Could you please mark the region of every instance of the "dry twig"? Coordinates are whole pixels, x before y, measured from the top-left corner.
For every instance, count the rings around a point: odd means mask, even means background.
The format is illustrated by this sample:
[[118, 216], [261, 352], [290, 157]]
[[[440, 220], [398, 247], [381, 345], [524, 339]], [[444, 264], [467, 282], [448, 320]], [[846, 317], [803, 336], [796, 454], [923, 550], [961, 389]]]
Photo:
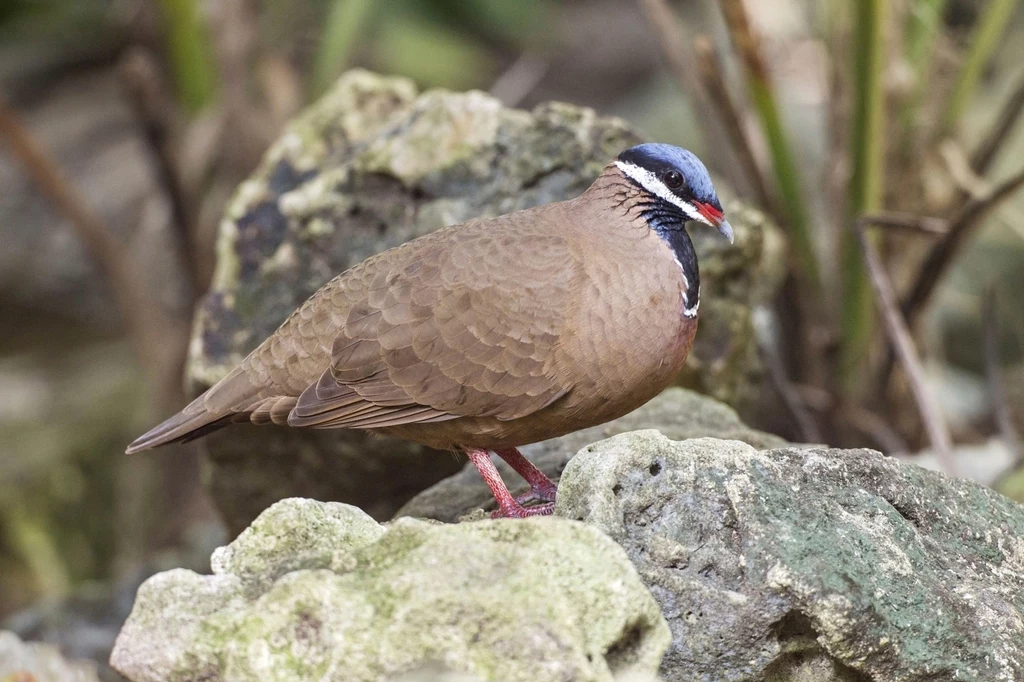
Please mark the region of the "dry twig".
[[966, 202], [948, 222], [948, 229], [941, 241], [934, 245], [925, 258], [907, 296], [901, 306], [903, 315], [912, 327], [918, 315], [927, 303], [960, 248], [974, 229], [1004, 201], [1024, 185], [1024, 168], [982, 197], [973, 198]]
[[741, 111], [729, 92], [723, 64], [711, 41], [704, 35], [697, 37], [694, 42], [701, 83], [721, 115], [725, 128], [740, 159], [761, 206], [778, 217], [777, 209], [762, 169], [754, 153], [744, 125]]
[[534, 90], [548, 72], [550, 67], [550, 61], [536, 54], [524, 53], [511, 64], [493, 83], [490, 89], [490, 94], [509, 107], [516, 107]]
[[768, 341], [763, 341], [758, 344], [772, 384], [797, 426], [802, 440], [807, 443], [825, 443], [824, 439], [815, 419], [809, 412], [806, 404], [802, 397], [789, 378], [782, 358], [776, 347]]
[[906, 321], [900, 313], [896, 295], [888, 276], [883, 267], [875, 247], [867, 237], [866, 230], [871, 217], [863, 217], [857, 221], [856, 231], [870, 279], [882, 312], [885, 329], [907, 374], [911, 389], [933, 448], [947, 474], [956, 475], [957, 468], [952, 455], [952, 440], [940, 407], [931, 391], [927, 388], [926, 377]]
[[[641, 9], [660, 46], [662, 54], [671, 72], [677, 78], [681, 90], [688, 100], [697, 120], [704, 127], [705, 139], [720, 139], [726, 136], [726, 125], [700, 80], [696, 59], [690, 47], [690, 42], [681, 30], [679, 21], [665, 0], [638, 0]], [[731, 146], [724, 144], [721, 167], [735, 187], [744, 186], [747, 174], [740, 172]], [[719, 152], [712, 148], [708, 153]]]
[[6, 138], [13, 153], [41, 191], [69, 221], [108, 279], [139, 357], [148, 370], [157, 372], [157, 384], [162, 386], [165, 380], [164, 372], [169, 334], [173, 332], [174, 324], [161, 313], [157, 303], [150, 297], [128, 250], [110, 231], [67, 180], [57, 165], [33, 138], [29, 130], [22, 124], [13, 110], [0, 99], [0, 136]]
[[155, 58], [143, 48], [136, 48], [128, 51], [121, 61], [119, 71], [155, 161], [161, 183], [168, 196], [185, 267], [190, 281], [193, 300], [206, 288], [209, 273], [201, 273], [198, 266], [201, 261], [195, 241], [196, 202], [191, 199], [183, 186], [179, 164], [173, 141], [175, 122], [173, 115], [176, 109], [173, 99], [164, 86]]
[[873, 412], [853, 403], [842, 402], [827, 390], [816, 386], [800, 385], [796, 387], [800, 397], [806, 405], [820, 413], [837, 414], [855, 429], [871, 437], [884, 453], [888, 454], [899, 453], [907, 453], [911, 451], [909, 445], [903, 438], [884, 418]]
[[1016, 124], [1024, 110], [1024, 73], [1022, 73], [1019, 81], [997, 118], [991, 129], [976, 149], [972, 157], [971, 164], [975, 172], [981, 175], [985, 174], [1003, 147], [1006, 139]]
[[662, 52], [674, 74], [685, 92], [706, 101], [706, 96], [697, 75], [696, 62], [678, 25], [677, 19], [665, 0], [638, 0], [651, 29], [656, 33]]
[[891, 228], [932, 235], [945, 235], [948, 230], [948, 223], [945, 219], [925, 216], [919, 216], [915, 214], [889, 211], [880, 211], [869, 215], [861, 219], [864, 223], [880, 227]]

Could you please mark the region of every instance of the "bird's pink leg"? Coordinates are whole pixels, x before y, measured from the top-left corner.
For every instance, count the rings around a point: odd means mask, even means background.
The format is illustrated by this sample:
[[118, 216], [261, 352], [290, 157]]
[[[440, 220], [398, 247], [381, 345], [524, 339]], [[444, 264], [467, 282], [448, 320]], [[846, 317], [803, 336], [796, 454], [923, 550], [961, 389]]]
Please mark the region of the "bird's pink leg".
[[542, 471], [526, 458], [515, 448], [495, 450], [496, 454], [512, 467], [530, 486], [530, 492], [515, 498], [519, 504], [525, 504], [533, 501], [554, 502], [557, 494], [557, 487]]
[[465, 452], [490, 489], [500, 509], [492, 514], [492, 518], [524, 518], [529, 516], [548, 515], [552, 513], [554, 505], [552, 503], [525, 508], [513, 498], [501, 478], [499, 473], [490, 458], [489, 452], [485, 450], [466, 447]]

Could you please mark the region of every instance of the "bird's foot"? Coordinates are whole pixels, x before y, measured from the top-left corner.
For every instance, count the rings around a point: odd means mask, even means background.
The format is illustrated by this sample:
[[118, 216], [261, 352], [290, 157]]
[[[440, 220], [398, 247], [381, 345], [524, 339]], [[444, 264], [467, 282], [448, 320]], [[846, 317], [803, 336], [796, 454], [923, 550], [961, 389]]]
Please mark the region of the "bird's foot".
[[520, 519], [535, 516], [545, 516], [553, 514], [555, 504], [552, 502], [528, 507], [516, 502], [504, 505], [499, 510], [492, 512], [491, 519], [514, 518]]
[[524, 506], [533, 502], [537, 502], [552, 503], [556, 501], [557, 487], [551, 481], [546, 481], [539, 484], [531, 485], [531, 489], [527, 492], [514, 498], [517, 503]]

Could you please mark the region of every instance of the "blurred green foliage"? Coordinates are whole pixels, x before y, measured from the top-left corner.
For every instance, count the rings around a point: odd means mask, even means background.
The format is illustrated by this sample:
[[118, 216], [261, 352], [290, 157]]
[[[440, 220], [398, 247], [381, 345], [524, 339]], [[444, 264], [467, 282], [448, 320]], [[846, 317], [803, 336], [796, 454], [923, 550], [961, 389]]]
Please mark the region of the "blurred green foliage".
[[941, 131], [948, 134], [953, 132], [962, 119], [978, 85], [982, 72], [987, 66], [1000, 43], [1014, 10], [1018, 4], [1017, 0], [989, 0], [975, 29], [952, 91], [948, 99], [941, 121]]
[[498, 63], [495, 48], [516, 51], [542, 48], [543, 32], [537, 30], [551, 15], [550, 0], [522, 0], [514, 3], [503, 0], [464, 0], [457, 2], [442, 0], [395, 0], [386, 4], [367, 0], [333, 0], [325, 11], [326, 17], [313, 67], [310, 92], [311, 98], [319, 94], [352, 63], [354, 56], [364, 49], [377, 69], [411, 77], [425, 87], [440, 86], [459, 88], [479, 87], [495, 76]]
[[159, 0], [166, 28], [169, 54], [180, 99], [188, 111], [196, 112], [212, 104], [216, 91], [216, 69], [209, 32], [200, 16], [199, 0]]
[[868, 276], [853, 223], [859, 216], [877, 211], [881, 207], [884, 173], [885, 113], [884, 87], [886, 26], [890, 15], [887, 0], [862, 0], [856, 3], [852, 46], [853, 82], [853, 105], [850, 148], [853, 166], [849, 194], [849, 224], [842, 237], [841, 254], [843, 304], [841, 314], [843, 349], [840, 372], [847, 387], [853, 389], [863, 383], [864, 375], [860, 368], [874, 337], [875, 321], [874, 308]]

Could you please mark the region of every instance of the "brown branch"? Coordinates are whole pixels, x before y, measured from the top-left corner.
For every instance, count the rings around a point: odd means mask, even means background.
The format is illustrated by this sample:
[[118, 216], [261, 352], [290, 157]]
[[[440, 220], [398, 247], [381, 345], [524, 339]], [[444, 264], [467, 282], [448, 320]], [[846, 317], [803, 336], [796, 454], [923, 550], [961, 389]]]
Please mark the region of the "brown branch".
[[992, 190], [987, 196], [969, 199], [948, 222], [949, 228], [942, 240], [933, 246], [925, 258], [911, 287], [910, 292], [901, 305], [903, 315], [910, 326], [914, 324], [918, 315], [930, 299], [937, 285], [953, 261], [959, 249], [976, 227], [1004, 201], [1024, 185], [1024, 168], [1003, 183]]
[[195, 202], [188, 196], [181, 178], [179, 162], [172, 141], [176, 105], [164, 86], [154, 57], [143, 48], [135, 48], [127, 51], [120, 61], [119, 72], [153, 157], [161, 183], [168, 197], [182, 258], [191, 286], [192, 303], [207, 286], [208, 274], [200, 272], [198, 250], [195, 240], [195, 224], [198, 211]]
[[689, 49], [688, 42], [679, 27], [677, 19], [665, 0], [638, 0], [649, 25], [656, 35], [662, 52], [672, 71], [679, 81], [683, 91], [707, 100], [698, 76], [695, 61]]
[[772, 384], [787, 410], [798, 427], [802, 440], [807, 443], [823, 443], [824, 439], [813, 416], [808, 412], [806, 404], [789, 378], [781, 356], [774, 345], [768, 341], [758, 343]]
[[907, 453], [911, 451], [909, 445], [884, 418], [873, 412], [857, 405], [840, 401], [825, 389], [815, 386], [801, 385], [796, 388], [802, 400], [813, 409], [822, 413], [836, 413], [854, 428], [871, 437], [884, 453], [890, 454], [902, 452]]
[[1007, 447], [1015, 456], [1015, 461], [1021, 461], [1024, 456], [1020, 435], [1014, 425], [1001, 368], [998, 340], [998, 325], [995, 290], [990, 287], [984, 294], [982, 316], [983, 352], [985, 369], [996, 422], [1002, 439]]
[[489, 91], [491, 95], [509, 107], [516, 107], [534, 90], [548, 72], [551, 66], [550, 61], [538, 55], [529, 53], [523, 53], [494, 81]]
[[[651, 30], [658, 42], [664, 59], [671, 74], [675, 76], [695, 115], [704, 132], [704, 139], [715, 140], [726, 136], [726, 125], [702, 84], [696, 60], [690, 46], [692, 42], [683, 32], [677, 19], [666, 0], [637, 0]], [[721, 167], [736, 187], [744, 186], [747, 175], [738, 168], [731, 145], [723, 145], [726, 155]], [[719, 150], [710, 148], [708, 154]]]
[[707, 37], [702, 35], [694, 40], [698, 69], [702, 85], [719, 112], [726, 131], [744, 167], [747, 176], [762, 207], [774, 215], [778, 215], [773, 197], [770, 191], [762, 169], [754, 153], [742, 119], [740, 109], [728, 90], [724, 67], [719, 56], [712, 43]]
[[166, 346], [175, 343], [167, 338], [172, 327], [171, 322], [161, 314], [157, 305], [150, 297], [127, 249], [110, 231], [67, 180], [57, 165], [34, 139], [29, 131], [4, 101], [0, 99], [0, 137], [6, 139], [12, 152], [40, 190], [68, 220], [109, 281], [140, 360], [149, 372], [155, 372], [162, 382]]
[[948, 233], [949, 224], [945, 219], [917, 215], [910, 213], [887, 211], [880, 211], [861, 218], [864, 223], [879, 227], [891, 228], [930, 235], [942, 236]]
[[743, 5], [743, 0], [720, 0], [719, 4], [733, 41], [750, 77], [759, 82], [766, 82], [769, 78], [769, 70], [762, 56], [762, 51], [759, 39], [751, 27], [746, 10]]
[[939, 405], [932, 392], [928, 389], [925, 375], [906, 321], [901, 315], [895, 292], [874, 246], [867, 237], [866, 230], [869, 221], [864, 218], [857, 220], [856, 232], [876, 297], [880, 306], [886, 331], [905, 370], [923, 422], [937, 456], [947, 474], [956, 475], [957, 468], [952, 455], [952, 440]]
[[992, 127], [986, 136], [977, 147], [972, 157], [971, 165], [977, 174], [984, 175], [989, 169], [1003, 147], [1006, 140], [1024, 111], [1024, 73], [1022, 73], [1020, 80], [1011, 94]]

